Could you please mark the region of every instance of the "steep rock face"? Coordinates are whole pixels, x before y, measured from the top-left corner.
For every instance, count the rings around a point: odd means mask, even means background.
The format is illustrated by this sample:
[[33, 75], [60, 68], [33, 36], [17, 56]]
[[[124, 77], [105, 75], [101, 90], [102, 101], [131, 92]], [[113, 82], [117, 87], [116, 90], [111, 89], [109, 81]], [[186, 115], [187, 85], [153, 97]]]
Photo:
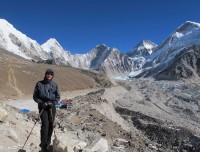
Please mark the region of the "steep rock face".
[[83, 69], [90, 69], [91, 61], [96, 57], [96, 53], [92, 51], [89, 52], [85, 54], [74, 54], [70, 56], [69, 61], [72, 66], [75, 67]]
[[129, 72], [131, 71], [131, 67], [132, 63], [131, 59], [127, 56], [119, 52], [120, 51], [114, 48], [110, 48], [105, 45], [99, 45], [92, 51], [96, 53], [96, 56], [91, 62], [90, 68], [93, 69], [94, 69], [107, 74], [109, 75], [109, 74], [124, 73]]
[[98, 46], [94, 49], [91, 51], [93, 52], [97, 55], [96, 56], [91, 62], [90, 68], [94, 69], [98, 69], [101, 65], [106, 59], [109, 55], [111, 53], [112, 49], [111, 49], [105, 45], [100, 45]]
[[4, 19], [0, 19], [0, 47], [5, 49], [13, 53], [23, 57], [27, 59], [44, 60], [50, 59], [51, 58], [49, 54], [43, 51], [41, 47], [36, 41], [29, 38], [24, 34], [23, 34], [14, 28], [13, 25], [12, 25], [5, 20]]
[[184, 48], [180, 53], [176, 55], [170, 65], [165, 69], [159, 73], [155, 76], [156, 79], [160, 79], [177, 80], [183, 78], [196, 78], [200, 76], [200, 46], [195, 46], [195, 45], [193, 46], [188, 48]]

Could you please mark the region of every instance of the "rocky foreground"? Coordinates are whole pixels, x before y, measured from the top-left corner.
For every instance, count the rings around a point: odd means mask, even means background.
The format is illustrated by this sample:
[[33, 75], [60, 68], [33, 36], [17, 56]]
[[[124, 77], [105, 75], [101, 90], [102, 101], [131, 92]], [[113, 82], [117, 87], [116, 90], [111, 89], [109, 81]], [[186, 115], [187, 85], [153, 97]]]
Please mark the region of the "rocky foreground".
[[[78, 95], [73, 98], [73, 107], [70, 109], [58, 109], [55, 124], [56, 124], [54, 140], [52, 142], [52, 151], [56, 152], [78, 152], [82, 151], [87, 152], [149, 152], [149, 151], [172, 152], [180, 151], [185, 152], [200, 152], [200, 129], [199, 94], [200, 85], [193, 83], [178, 81], [174, 82], [170, 81], [155, 81], [152, 79], [132, 79], [134, 80], [120, 82], [115, 86], [91, 92], [86, 95]], [[1, 104], [0, 107], [0, 146], [0, 151], [16, 152], [21, 148], [25, 141], [27, 136], [31, 129], [38, 114], [34, 111], [27, 114], [18, 113], [18, 109]], [[32, 134], [24, 149], [33, 152], [39, 151], [40, 131], [40, 124], [36, 124]]]

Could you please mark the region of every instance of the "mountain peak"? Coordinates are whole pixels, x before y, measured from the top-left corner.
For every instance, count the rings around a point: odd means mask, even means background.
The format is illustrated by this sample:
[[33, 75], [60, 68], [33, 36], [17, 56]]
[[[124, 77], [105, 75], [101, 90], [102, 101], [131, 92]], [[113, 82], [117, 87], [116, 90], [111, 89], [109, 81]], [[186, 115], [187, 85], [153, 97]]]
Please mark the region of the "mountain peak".
[[44, 44], [47, 43], [47, 44], [56, 45], [54, 44], [59, 45], [60, 45], [56, 39], [55, 38], [51, 38], [44, 43]]
[[108, 49], [109, 47], [104, 44], [99, 44], [101, 45], [97, 45], [96, 48], [97, 49], [102, 49], [100, 50], [104, 49]]
[[189, 31], [190, 30], [200, 28], [200, 24], [195, 22], [190, 21], [186, 21], [185, 23], [178, 27], [176, 31], [179, 32]]
[[5, 31], [10, 31], [8, 32], [12, 31], [16, 31], [16, 30], [13, 25], [8, 22], [8, 21], [4, 19], [0, 19], [0, 23], [1, 29], [3, 29]]
[[39, 59], [46, 59], [48, 55], [42, 51], [41, 47], [40, 46], [36, 41], [31, 39], [24, 34], [19, 31], [11, 24], [6, 20], [4, 19], [0, 19], [0, 39], [1, 45], [0, 43], [1, 48], [3, 48], [17, 55], [27, 59], [31, 59], [35, 56], [38, 56]]
[[11, 25], [8, 21], [4, 19], [0, 19], [0, 24], [9, 25]]
[[149, 40], [142, 40], [141, 42], [137, 44], [138, 48], [140, 46], [144, 46], [148, 49], [152, 49], [153, 47], [158, 46], [156, 44]]
[[149, 40], [143, 40], [139, 43], [144, 43], [142, 44], [147, 43], [154, 43]]
[[120, 52], [119, 51], [117, 48], [113, 48], [106, 46], [108, 45], [102, 44], [100, 45], [96, 45], [96, 48], [95, 49], [99, 50], [103, 51], [101, 50], [107, 50], [116, 51]]
[[43, 44], [42, 45], [43, 50], [45, 50], [47, 52], [51, 52], [52, 51], [52, 47], [57, 48], [60, 50], [64, 50], [57, 40], [55, 38], [51, 38], [48, 40]]
[[143, 40], [137, 44], [136, 47], [135, 47], [130, 51], [126, 53], [128, 56], [133, 57], [135, 55], [146, 56], [152, 53], [152, 51], [156, 46], [157, 48], [157, 45], [149, 40]]

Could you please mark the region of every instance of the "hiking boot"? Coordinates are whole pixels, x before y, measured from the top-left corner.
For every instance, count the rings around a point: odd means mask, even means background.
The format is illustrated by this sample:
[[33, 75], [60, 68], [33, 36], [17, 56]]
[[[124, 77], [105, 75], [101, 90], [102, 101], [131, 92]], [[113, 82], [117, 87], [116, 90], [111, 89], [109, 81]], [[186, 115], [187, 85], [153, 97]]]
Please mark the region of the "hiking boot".
[[41, 147], [42, 152], [51, 152], [49, 150], [50, 146], [48, 146], [48, 144], [45, 145]]
[[50, 144], [47, 144], [46, 148], [48, 151], [49, 152], [50, 152]]
[[50, 148], [51, 140], [48, 140], [47, 143], [47, 148], [49, 151]]

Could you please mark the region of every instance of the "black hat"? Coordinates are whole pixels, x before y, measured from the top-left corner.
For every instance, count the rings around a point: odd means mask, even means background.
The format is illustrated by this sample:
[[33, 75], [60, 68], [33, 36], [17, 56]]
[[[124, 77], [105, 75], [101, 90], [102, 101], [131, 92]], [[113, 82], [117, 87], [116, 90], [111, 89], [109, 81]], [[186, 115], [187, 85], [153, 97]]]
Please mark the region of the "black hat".
[[45, 73], [45, 75], [49, 74], [54, 75], [54, 71], [51, 69], [47, 69]]

